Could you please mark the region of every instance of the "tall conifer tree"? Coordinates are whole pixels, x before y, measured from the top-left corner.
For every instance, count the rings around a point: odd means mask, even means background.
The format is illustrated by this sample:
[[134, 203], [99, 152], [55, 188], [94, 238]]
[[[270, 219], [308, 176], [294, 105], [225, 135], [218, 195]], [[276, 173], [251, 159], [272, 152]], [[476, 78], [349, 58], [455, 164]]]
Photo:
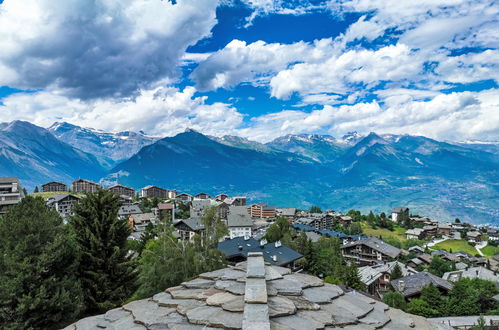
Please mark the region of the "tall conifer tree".
[[127, 219], [118, 219], [118, 212], [120, 204], [119, 198], [111, 192], [104, 190], [100, 190], [84, 197], [73, 208], [74, 215], [70, 218], [69, 223], [73, 230], [82, 255], [79, 270], [79, 274], [85, 295], [85, 302], [88, 312], [101, 312], [120, 304], [128, 298], [134, 290], [136, 273], [134, 263], [127, 254], [126, 241], [131, 231]]
[[77, 244], [71, 236], [59, 215], [54, 209], [47, 207], [43, 199], [28, 196], [15, 206], [6, 214], [0, 217], [0, 324], [3, 329], [49, 329], [64, 326], [63, 322], [69, 322], [78, 317], [83, 308], [83, 296], [80, 283], [77, 277], [77, 268], [79, 259]]

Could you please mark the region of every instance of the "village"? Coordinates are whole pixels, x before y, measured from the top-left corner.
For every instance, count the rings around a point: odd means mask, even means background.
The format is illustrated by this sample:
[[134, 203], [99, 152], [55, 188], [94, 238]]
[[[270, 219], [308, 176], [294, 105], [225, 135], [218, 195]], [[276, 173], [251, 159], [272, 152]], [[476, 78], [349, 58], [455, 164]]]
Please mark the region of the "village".
[[[122, 203], [118, 214], [120, 218], [127, 219], [131, 229], [130, 240], [139, 240], [150, 224], [154, 225], [163, 219], [171, 219], [175, 229], [174, 233], [179, 240], [191, 240], [197, 235], [202, 235], [204, 228], [201, 218], [208, 208], [215, 208], [217, 216], [228, 226], [228, 234], [218, 245], [218, 249], [225, 254], [228, 261], [234, 263], [242, 261], [252, 252], [263, 252], [264, 259], [272, 265], [288, 267], [295, 271], [299, 269], [301, 254], [279, 242], [267, 242], [265, 235], [269, 227], [279, 218], [285, 218], [292, 229], [293, 236], [303, 234], [314, 243], [322, 237], [337, 237], [341, 242], [341, 252], [345, 261], [353, 261], [358, 267], [359, 275], [369, 294], [382, 298], [385, 293], [393, 289], [401, 293], [408, 299], [417, 297], [425, 286], [432, 283], [443, 291], [451, 290], [453, 282], [461, 278], [478, 278], [499, 282], [498, 267], [499, 255], [495, 255], [499, 238], [499, 229], [486, 226], [479, 227], [457, 220], [452, 223], [441, 223], [435, 219], [410, 215], [408, 207], [394, 207], [389, 217], [381, 215], [384, 220], [398, 235], [398, 241], [389, 236], [376, 235], [376, 231], [369, 226], [369, 215], [366, 221], [359, 221], [359, 212], [344, 214], [331, 210], [321, 210], [317, 207], [307, 210], [274, 207], [263, 203], [248, 204], [245, 196], [231, 196], [221, 193], [213, 197], [203, 192], [192, 195], [150, 185], [142, 188], [139, 193], [132, 188], [121, 185], [116, 185], [106, 189], [118, 195]], [[95, 192], [101, 188], [99, 184], [88, 180], [78, 179], [73, 181], [69, 189], [64, 183], [52, 182], [42, 184], [40, 191], [36, 187], [34, 195], [44, 196], [47, 205], [54, 207], [63, 219], [72, 215], [72, 205], [85, 194]], [[18, 203], [26, 193], [21, 186], [18, 178], [0, 178], [0, 214], [5, 213], [9, 206]], [[426, 271], [435, 256], [452, 264], [452, 271], [446, 272], [439, 277]], [[400, 268], [403, 277], [393, 280], [390, 275], [396, 266]], [[464, 250], [459, 250], [459, 246], [464, 246]], [[354, 223], [362, 224], [355, 228]]]

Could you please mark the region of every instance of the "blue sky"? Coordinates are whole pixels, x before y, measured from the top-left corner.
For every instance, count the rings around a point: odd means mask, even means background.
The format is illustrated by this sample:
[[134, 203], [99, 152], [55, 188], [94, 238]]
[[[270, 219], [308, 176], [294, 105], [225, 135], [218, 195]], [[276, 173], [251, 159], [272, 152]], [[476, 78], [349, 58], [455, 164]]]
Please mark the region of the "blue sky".
[[351, 0], [286, 1], [282, 0], [179, 0], [175, 3], [158, 0], [108, 2], [102, 1], [69, 0], [62, 5], [46, 0], [0, 0], [0, 49], [0, 121], [25, 120], [47, 127], [59, 119], [78, 125], [113, 131], [126, 130], [142, 130], [157, 136], [173, 135], [189, 127], [214, 135], [233, 134], [264, 142], [286, 134], [322, 133], [340, 137], [350, 131], [422, 135], [443, 140], [499, 140], [498, 44], [499, 6], [492, 0], [423, 0], [418, 2]]

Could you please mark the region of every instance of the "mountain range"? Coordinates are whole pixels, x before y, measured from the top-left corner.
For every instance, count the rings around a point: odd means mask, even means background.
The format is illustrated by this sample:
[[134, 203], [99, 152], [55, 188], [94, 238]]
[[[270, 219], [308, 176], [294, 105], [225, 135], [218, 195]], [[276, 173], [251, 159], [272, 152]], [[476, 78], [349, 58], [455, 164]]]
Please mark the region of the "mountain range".
[[438, 141], [421, 136], [378, 134], [372, 133], [362, 136], [354, 132], [340, 138], [316, 134], [286, 135], [265, 144], [235, 136], [213, 137], [189, 130], [172, 137], [159, 138], [132, 132], [110, 133], [63, 123], [56, 123], [47, 129], [25, 122], [0, 123], [0, 176], [18, 176], [28, 189], [50, 180], [58, 180], [70, 183], [74, 178], [83, 177], [107, 184], [119, 183], [138, 188], [150, 184], [193, 194], [202, 191], [212, 194], [224, 192], [234, 195], [246, 195], [252, 201], [262, 201], [282, 207], [308, 208], [312, 205], [343, 211], [353, 208], [364, 211], [387, 212], [391, 207], [403, 205], [411, 208], [411, 213], [443, 220], [452, 220], [457, 217], [468, 222], [499, 224], [498, 172], [499, 156], [497, 143], [466, 142], [456, 143]]

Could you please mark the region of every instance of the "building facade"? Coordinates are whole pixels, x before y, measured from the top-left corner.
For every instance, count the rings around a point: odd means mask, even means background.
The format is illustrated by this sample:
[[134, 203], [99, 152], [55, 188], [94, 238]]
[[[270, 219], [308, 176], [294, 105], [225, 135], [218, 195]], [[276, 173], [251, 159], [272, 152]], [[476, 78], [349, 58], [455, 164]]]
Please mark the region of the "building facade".
[[73, 206], [79, 199], [78, 197], [70, 194], [56, 194], [47, 199], [46, 202], [47, 205], [55, 208], [61, 217], [65, 219], [73, 214], [72, 210]]
[[144, 198], [162, 198], [164, 199], [169, 198], [173, 198], [176, 196], [170, 197], [169, 196], [173, 195], [167, 190], [156, 186], [150, 185], [141, 189], [141, 197]]
[[127, 196], [133, 198], [135, 195], [135, 191], [133, 188], [121, 185], [118, 184], [107, 189], [110, 191], [119, 196]]
[[42, 185], [42, 192], [67, 192], [67, 185], [59, 182], [54, 182], [54, 181]]
[[100, 185], [97, 183], [87, 180], [83, 179], [74, 180], [71, 186], [71, 192], [78, 193], [90, 193], [97, 192], [99, 188], [100, 190]]
[[23, 190], [18, 178], [14, 177], [0, 177], [0, 214], [5, 214], [9, 208], [18, 203], [25, 197]]

